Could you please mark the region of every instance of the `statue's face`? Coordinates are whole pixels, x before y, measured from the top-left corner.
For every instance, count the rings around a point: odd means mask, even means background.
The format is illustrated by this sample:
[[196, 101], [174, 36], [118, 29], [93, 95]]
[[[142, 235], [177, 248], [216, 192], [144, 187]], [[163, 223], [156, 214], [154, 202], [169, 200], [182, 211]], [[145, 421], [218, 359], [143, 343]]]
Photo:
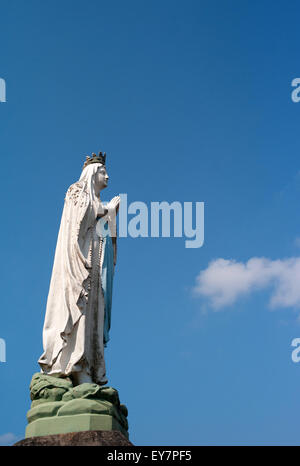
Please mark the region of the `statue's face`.
[[106, 169], [104, 165], [100, 165], [96, 173], [95, 174], [95, 181], [98, 189], [101, 190], [107, 187], [109, 177], [106, 171]]

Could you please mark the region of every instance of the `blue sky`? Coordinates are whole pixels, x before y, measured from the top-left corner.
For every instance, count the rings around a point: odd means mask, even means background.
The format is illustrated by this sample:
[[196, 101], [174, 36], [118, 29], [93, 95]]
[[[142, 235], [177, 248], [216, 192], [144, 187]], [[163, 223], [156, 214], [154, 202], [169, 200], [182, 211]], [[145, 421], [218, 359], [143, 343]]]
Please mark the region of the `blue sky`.
[[[0, 124], [2, 223], [0, 238], [2, 244], [0, 335], [7, 344], [7, 363], [0, 363], [0, 441], [4, 444], [25, 436], [26, 412], [30, 406], [28, 385], [33, 374], [39, 370], [37, 360], [42, 351], [42, 327], [56, 241], [65, 191], [79, 177], [85, 155], [98, 150], [106, 151], [110, 185], [102, 197], [107, 200], [119, 193], [128, 193], [128, 201], [205, 201], [205, 245], [198, 249], [185, 249], [183, 238], [121, 238], [114, 287], [111, 339], [107, 352], [109, 384], [117, 388], [129, 411], [130, 437], [135, 445], [299, 445], [298, 425], [300, 364], [291, 362], [291, 340], [300, 336], [299, 301], [270, 309], [270, 299], [278, 287], [278, 277], [262, 286], [255, 274], [256, 285], [251, 287], [247, 274], [243, 294], [236, 293], [236, 277], [228, 281], [235, 299], [215, 310], [206, 293], [195, 293], [196, 277], [209, 271], [212, 261], [219, 259], [245, 264], [253, 257], [268, 258], [270, 262], [300, 257], [300, 227], [299, 214], [300, 186], [299, 139], [300, 105], [291, 101], [291, 81], [299, 76], [299, 2], [276, 1], [134, 1], [1, 1], [0, 75], [7, 83], [7, 103], [0, 103]], [[209, 288], [217, 295], [228, 286], [215, 282], [215, 274]]]

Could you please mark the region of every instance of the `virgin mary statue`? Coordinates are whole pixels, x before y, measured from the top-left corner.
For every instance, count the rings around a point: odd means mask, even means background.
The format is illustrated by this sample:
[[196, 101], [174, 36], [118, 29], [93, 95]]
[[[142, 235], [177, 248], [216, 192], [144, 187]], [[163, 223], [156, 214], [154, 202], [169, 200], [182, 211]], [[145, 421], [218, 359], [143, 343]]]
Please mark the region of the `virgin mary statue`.
[[107, 205], [100, 201], [100, 191], [107, 186], [108, 178], [105, 165], [106, 154], [101, 152], [97, 156], [87, 157], [80, 179], [69, 187], [66, 195], [57, 242], [43, 330], [43, 340], [44, 352], [39, 360], [42, 373], [59, 377], [71, 377], [75, 386], [87, 382], [102, 385], [107, 383], [104, 355], [104, 348], [108, 342], [111, 317], [111, 304], [114, 269], [116, 261], [116, 225], [115, 221], [120, 199], [117, 195]]

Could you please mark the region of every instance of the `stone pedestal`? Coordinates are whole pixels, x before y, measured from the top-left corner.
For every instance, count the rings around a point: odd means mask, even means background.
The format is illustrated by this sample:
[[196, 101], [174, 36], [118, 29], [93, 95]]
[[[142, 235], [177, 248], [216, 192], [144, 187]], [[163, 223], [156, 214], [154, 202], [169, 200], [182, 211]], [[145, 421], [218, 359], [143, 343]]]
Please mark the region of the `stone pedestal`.
[[26, 429], [26, 433], [25, 437], [43, 436], [48, 435], [70, 433], [84, 431], [118, 431], [122, 433], [125, 438], [128, 438], [128, 433], [114, 417], [106, 414], [97, 414], [85, 413], [87, 414], [82, 414], [66, 416], [55, 416], [51, 418], [47, 417], [43, 419], [38, 419], [28, 425]]
[[[122, 437], [128, 440], [128, 423], [127, 418], [128, 412], [126, 406], [120, 403], [119, 396], [117, 390], [111, 387], [102, 387], [96, 384], [86, 383], [74, 387], [71, 380], [66, 378], [58, 378], [38, 373], [33, 376], [30, 386], [30, 391], [32, 403], [31, 408], [27, 414], [28, 423], [25, 437], [31, 439], [34, 437], [52, 437], [61, 434], [77, 433], [91, 431], [118, 432], [122, 434]], [[108, 435], [106, 432], [106, 439]]]
[[132, 444], [120, 431], [84, 431], [82, 432], [76, 432], [64, 434], [30, 437], [16, 443], [14, 446], [132, 446]]

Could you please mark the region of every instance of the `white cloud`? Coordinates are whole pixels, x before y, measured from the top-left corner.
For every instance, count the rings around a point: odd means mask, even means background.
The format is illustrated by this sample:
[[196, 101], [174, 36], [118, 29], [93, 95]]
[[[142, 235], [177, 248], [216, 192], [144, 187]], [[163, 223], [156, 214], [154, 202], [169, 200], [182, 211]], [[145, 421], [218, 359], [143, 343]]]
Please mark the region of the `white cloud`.
[[17, 436], [15, 434], [11, 433], [6, 433], [2, 435], [0, 435], [0, 446], [7, 446], [11, 445], [15, 443], [19, 440]]
[[270, 289], [270, 298], [269, 303], [271, 308], [282, 307], [300, 307], [300, 256], [282, 260], [270, 260], [266, 258], [257, 258], [253, 257], [244, 263], [220, 258], [211, 262], [206, 269], [200, 272], [196, 279], [196, 286], [193, 288], [196, 294], [207, 299], [211, 307], [218, 309], [233, 304], [241, 297], [262, 289]]

